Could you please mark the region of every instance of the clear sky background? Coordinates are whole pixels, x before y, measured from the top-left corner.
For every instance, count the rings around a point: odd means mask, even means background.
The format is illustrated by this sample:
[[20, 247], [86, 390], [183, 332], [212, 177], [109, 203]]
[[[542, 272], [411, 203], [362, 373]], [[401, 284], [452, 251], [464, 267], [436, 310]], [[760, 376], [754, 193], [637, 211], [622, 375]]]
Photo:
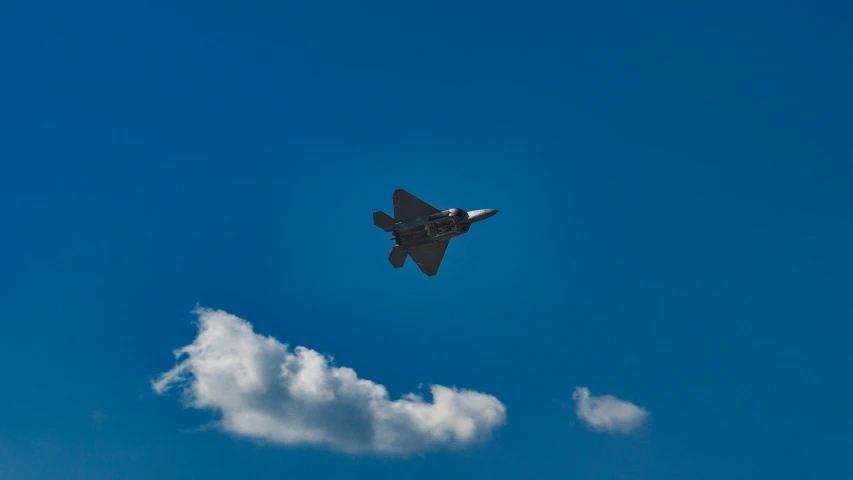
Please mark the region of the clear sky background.
[[[0, 360], [0, 477], [7, 480], [192, 478], [325, 479], [588, 479], [853, 478], [853, 351], [853, 165], [853, 71], [849, 7], [843, 2], [715, 2], [696, 8], [676, 2], [258, 2], [36, 2], [8, 2], [0, 8]], [[175, 391], [157, 396], [149, 383], [174, 365], [173, 350], [194, 342], [196, 304], [237, 314], [263, 335], [334, 356], [334, 361], [387, 388], [392, 400], [425, 384], [456, 386], [494, 395], [507, 407], [506, 421], [483, 446], [397, 458], [345, 455], [322, 448], [275, 446], [204, 428], [217, 414], [184, 407]], [[386, 260], [392, 243], [370, 218], [374, 210], [392, 211], [391, 193], [402, 187], [440, 208], [497, 208], [501, 212], [451, 243], [438, 277], [425, 277], [411, 262], [396, 272]], [[644, 426], [629, 435], [592, 431], [577, 418], [571, 392], [582, 386], [632, 402], [650, 412]]]

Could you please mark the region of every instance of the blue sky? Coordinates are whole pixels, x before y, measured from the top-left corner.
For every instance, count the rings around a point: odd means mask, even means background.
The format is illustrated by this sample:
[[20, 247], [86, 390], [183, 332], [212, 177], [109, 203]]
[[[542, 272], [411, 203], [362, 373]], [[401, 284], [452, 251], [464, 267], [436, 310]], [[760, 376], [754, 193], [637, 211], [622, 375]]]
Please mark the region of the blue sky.
[[[32, 2], [0, 6], [0, 197], [4, 223], [0, 239], [0, 362], [5, 376], [0, 397], [0, 475], [3, 479], [271, 478], [432, 478], [583, 479], [852, 478], [853, 429], [851, 369], [853, 244], [851, 7], [835, 3], [721, 2], [695, 7], [662, 2], [612, 2], [572, 5], [555, 2], [338, 3], [100, 2]], [[150, 383], [176, 364], [172, 351], [195, 342], [195, 305], [227, 311], [283, 343], [308, 347], [386, 388], [392, 401], [431, 383], [494, 395], [506, 409], [506, 421], [485, 444], [407, 457], [353, 456], [306, 445], [283, 447], [204, 427], [217, 413], [183, 406], [175, 390], [158, 395]], [[426, 278], [411, 264], [396, 272], [386, 261], [391, 241], [370, 222], [373, 210], [391, 211], [391, 193], [402, 187], [441, 208], [498, 208], [500, 213], [452, 242], [438, 277]], [[629, 401], [649, 413], [643, 425], [629, 434], [597, 432], [576, 416], [575, 388]]]

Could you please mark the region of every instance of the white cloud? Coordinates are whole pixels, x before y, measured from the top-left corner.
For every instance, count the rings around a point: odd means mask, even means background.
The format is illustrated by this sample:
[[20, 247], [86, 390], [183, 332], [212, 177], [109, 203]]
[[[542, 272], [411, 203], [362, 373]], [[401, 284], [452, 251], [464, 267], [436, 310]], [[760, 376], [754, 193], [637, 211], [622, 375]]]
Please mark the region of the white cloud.
[[573, 394], [573, 398], [576, 402], [576, 414], [578, 418], [594, 431], [605, 432], [630, 433], [643, 425], [649, 415], [648, 411], [632, 403], [615, 397], [611, 395], [591, 396], [588, 387], [577, 387]]
[[186, 405], [197, 409], [211, 409], [222, 414], [218, 426], [226, 432], [285, 445], [311, 444], [349, 453], [407, 454], [443, 448], [459, 448], [486, 441], [495, 429], [506, 423], [506, 408], [496, 397], [482, 393], [435, 385], [430, 386], [432, 402], [425, 401], [420, 395], [410, 393], [392, 402], [384, 386], [357, 377], [351, 368], [334, 366], [331, 359], [305, 347], [290, 348], [273, 338], [256, 334], [248, 322], [226, 312], [200, 308], [193, 312], [199, 316], [199, 332], [193, 343], [175, 351], [177, 364], [152, 382], [153, 389], [161, 394], [175, 385], [182, 391]]

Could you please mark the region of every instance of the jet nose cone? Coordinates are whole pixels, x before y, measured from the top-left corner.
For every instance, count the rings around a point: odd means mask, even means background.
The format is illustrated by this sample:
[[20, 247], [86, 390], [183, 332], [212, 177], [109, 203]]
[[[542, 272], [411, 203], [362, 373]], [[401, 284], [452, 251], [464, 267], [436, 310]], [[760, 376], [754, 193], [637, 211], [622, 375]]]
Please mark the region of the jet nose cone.
[[493, 216], [499, 212], [495, 209], [483, 209], [481, 210], [476, 210], [468, 212], [469, 220], [471, 223], [475, 223], [484, 220]]

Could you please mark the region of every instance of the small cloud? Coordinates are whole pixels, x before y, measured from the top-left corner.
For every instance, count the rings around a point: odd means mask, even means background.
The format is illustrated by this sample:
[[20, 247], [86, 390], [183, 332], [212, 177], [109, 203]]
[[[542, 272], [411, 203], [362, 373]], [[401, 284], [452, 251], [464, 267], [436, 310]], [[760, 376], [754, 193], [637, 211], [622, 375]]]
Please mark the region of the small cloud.
[[212, 410], [222, 414], [216, 425], [223, 431], [240, 436], [262, 440], [282, 445], [316, 445], [347, 453], [373, 453], [402, 455], [444, 448], [460, 448], [487, 441], [494, 430], [506, 423], [506, 408], [496, 397], [487, 394], [430, 384], [431, 401], [424, 400], [422, 394], [407, 394], [396, 400], [390, 400], [385, 386], [358, 377], [352, 368], [334, 366], [331, 358], [301, 346], [292, 349], [273, 338], [254, 333], [251, 323], [226, 312], [197, 308], [199, 332], [193, 343], [175, 351], [177, 362], [173, 368], [157, 377], [152, 383], [153, 390], [161, 395], [174, 386], [180, 390], [187, 407]]
[[572, 397], [576, 402], [576, 415], [584, 424], [594, 431], [616, 433], [631, 433], [642, 426], [650, 414], [644, 409], [630, 402], [615, 397], [611, 395], [591, 396], [588, 387], [577, 387], [574, 392]]
[[95, 410], [91, 415], [91, 417], [95, 422], [100, 424], [100, 423], [104, 422], [107, 418], [106, 414], [99, 410]]

